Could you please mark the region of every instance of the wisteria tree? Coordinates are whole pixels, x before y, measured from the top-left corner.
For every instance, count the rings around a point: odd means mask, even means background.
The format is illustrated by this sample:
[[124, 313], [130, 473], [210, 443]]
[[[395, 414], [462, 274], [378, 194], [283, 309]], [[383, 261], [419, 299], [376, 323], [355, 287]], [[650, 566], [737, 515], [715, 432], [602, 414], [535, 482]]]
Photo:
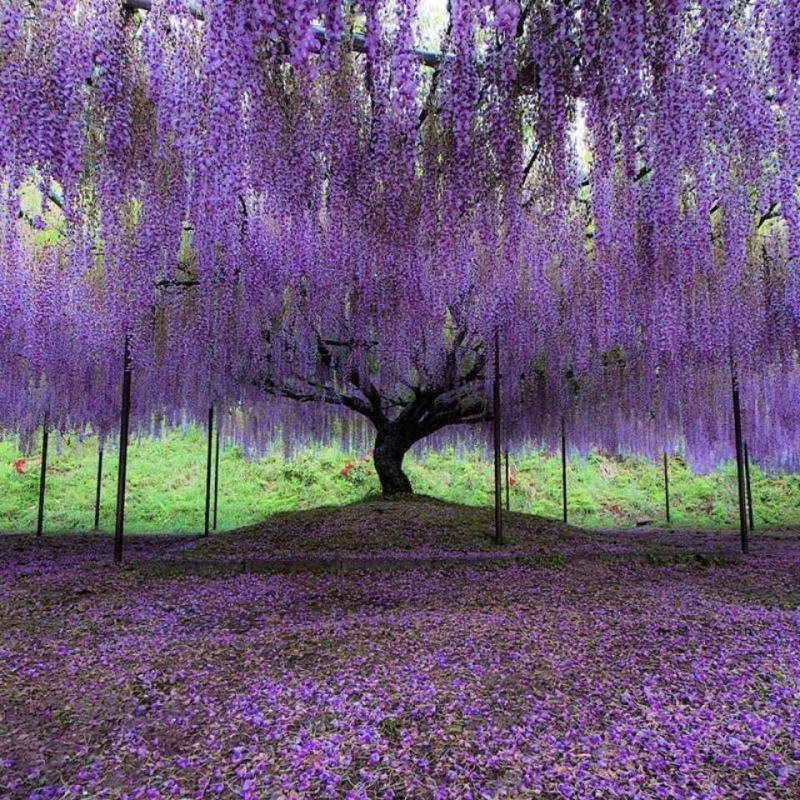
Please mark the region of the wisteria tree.
[[[386, 494], [410, 491], [401, 463], [408, 448], [435, 433], [490, 419], [490, 388], [498, 352], [507, 438], [547, 437], [565, 414], [582, 440], [643, 449], [681, 437], [706, 443], [726, 440], [717, 400], [734, 376], [749, 392], [750, 409], [771, 405], [763, 441], [795, 435], [799, 300], [797, 215], [800, 12], [788, 0], [621, 0], [451, 1], [445, 25], [434, 37], [420, 35], [415, 0], [346, 4], [244, 0], [192, 4], [180, 0], [16, 3], [0, 1], [0, 161], [3, 171], [1, 326], [5, 425], [23, 427], [49, 420], [109, 429], [125, 342], [130, 347], [141, 423], [158, 410], [187, 409], [201, 419], [210, 403], [239, 408], [250, 418], [285, 420], [286, 400], [293, 402], [293, 426], [319, 432], [338, 411], [356, 414], [375, 430], [375, 465]], [[29, 228], [58, 227], [58, 240], [36, 241]], [[38, 187], [42, 202], [24, 202], [30, 188]]]

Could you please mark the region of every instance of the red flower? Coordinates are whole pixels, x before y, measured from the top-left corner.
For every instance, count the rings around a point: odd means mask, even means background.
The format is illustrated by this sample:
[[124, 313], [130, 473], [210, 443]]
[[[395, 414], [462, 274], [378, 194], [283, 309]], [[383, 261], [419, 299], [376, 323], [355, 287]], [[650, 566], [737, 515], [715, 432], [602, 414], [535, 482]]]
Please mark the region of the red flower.
[[17, 474], [23, 474], [26, 463], [26, 459], [21, 458], [14, 461], [12, 465], [13, 469], [15, 470]]
[[350, 473], [354, 467], [354, 466], [351, 462], [347, 462], [340, 470], [340, 475], [346, 478]]
[[514, 486], [516, 483], [516, 479], [512, 476], [510, 476], [509, 479], [509, 484], [510, 486]]

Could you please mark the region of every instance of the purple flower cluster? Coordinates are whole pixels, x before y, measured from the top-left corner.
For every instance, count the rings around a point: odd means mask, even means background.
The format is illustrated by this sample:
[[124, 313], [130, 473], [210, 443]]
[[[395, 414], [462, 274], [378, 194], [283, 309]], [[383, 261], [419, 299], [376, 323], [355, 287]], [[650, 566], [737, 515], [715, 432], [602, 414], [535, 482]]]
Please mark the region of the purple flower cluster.
[[[342, 411], [381, 399], [391, 415], [415, 392], [431, 391], [484, 363], [498, 331], [507, 443], [554, 442], [563, 414], [574, 446], [653, 454], [680, 444], [701, 468], [730, 455], [730, 386], [732, 369], [742, 386], [746, 438], [760, 463], [794, 469], [799, 466], [800, 245], [797, 188], [800, 175], [800, 55], [797, 2], [782, 0], [514, 2], [453, 0], [438, 55], [418, 53], [417, 3], [251, 0], [201, 4], [154, 0], [148, 13], [122, 9], [120, 0], [44, 0], [24, 9], [14, 0], [0, 2], [0, 427], [28, 436], [47, 419], [53, 428], [112, 432], [119, 417], [119, 383], [126, 337], [134, 373], [133, 422], [137, 427], [204, 419], [210, 404], [233, 410], [228, 433], [255, 451], [277, 433], [290, 442], [310, 437], [363, 441], [370, 424]], [[478, 369], [464, 406], [486, 397], [490, 370]]]

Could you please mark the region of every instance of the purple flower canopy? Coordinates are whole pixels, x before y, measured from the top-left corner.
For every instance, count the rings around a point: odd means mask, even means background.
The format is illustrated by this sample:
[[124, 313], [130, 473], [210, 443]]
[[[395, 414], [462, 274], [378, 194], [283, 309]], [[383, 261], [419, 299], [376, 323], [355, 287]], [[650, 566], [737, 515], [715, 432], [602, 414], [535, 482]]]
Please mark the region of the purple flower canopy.
[[193, 3], [153, 0], [150, 12], [124, 9], [120, 0], [42, 0], [33, 6], [0, 0], [0, 427], [28, 433], [42, 423], [109, 433], [116, 425], [124, 344], [131, 342], [135, 423], [148, 430], [155, 419], [204, 418], [209, 404], [229, 409], [229, 433], [256, 448], [278, 433], [291, 441], [334, 436], [362, 442], [377, 410], [391, 420], [415, 398], [430, 396], [431, 434], [475, 435], [457, 424], [484, 418], [499, 331], [505, 434], [510, 444], [554, 441], [563, 414], [574, 446], [650, 453], [681, 446], [699, 467], [731, 455], [730, 389], [733, 370], [741, 386], [747, 439], [760, 462], [786, 469], [800, 468], [800, 246], [798, 208], [800, 146], [800, 5], [793, 1], [581, 0], [577, 2], [453, 0], [437, 53], [419, 53], [416, 3], [257, 0]]

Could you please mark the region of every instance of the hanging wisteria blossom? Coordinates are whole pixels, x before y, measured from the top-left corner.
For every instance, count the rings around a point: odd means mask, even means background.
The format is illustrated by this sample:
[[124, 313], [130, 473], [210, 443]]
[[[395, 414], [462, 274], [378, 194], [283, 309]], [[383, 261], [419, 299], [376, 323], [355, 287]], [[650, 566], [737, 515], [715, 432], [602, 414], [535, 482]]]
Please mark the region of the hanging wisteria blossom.
[[0, 2], [0, 425], [26, 433], [41, 425], [111, 432], [119, 415], [118, 388], [127, 341], [133, 378], [133, 423], [148, 429], [153, 418], [204, 417], [210, 404], [232, 409], [246, 439], [375, 434], [375, 462], [386, 493], [409, 490], [401, 459], [412, 444], [443, 431], [478, 432], [491, 415], [489, 392], [495, 358], [499, 359], [505, 434], [511, 442], [551, 440], [565, 415], [578, 445], [655, 453], [681, 443], [699, 466], [730, 454], [729, 395], [732, 378], [742, 387], [748, 436], [762, 462], [797, 469], [800, 431], [800, 249], [798, 200], [800, 101], [800, 7], [790, 0], [617, 0], [452, 1], [434, 49], [422, 48], [418, 7], [412, 0], [368, 0], [354, 4], [307, 0]]

